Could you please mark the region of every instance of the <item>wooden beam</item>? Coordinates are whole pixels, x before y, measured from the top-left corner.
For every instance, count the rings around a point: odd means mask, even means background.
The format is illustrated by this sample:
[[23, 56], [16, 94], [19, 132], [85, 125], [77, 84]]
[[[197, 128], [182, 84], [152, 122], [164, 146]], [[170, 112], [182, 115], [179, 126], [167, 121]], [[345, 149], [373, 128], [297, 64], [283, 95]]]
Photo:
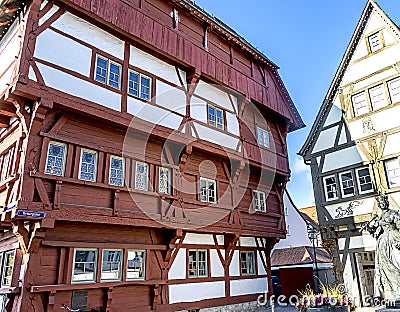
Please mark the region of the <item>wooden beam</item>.
[[2, 115], [10, 117], [17, 117], [16, 111], [16, 107], [11, 103], [7, 101], [1, 100], [0, 103], [0, 115]]
[[8, 128], [8, 127], [10, 123], [10, 118], [8, 117], [0, 116], [0, 128]]

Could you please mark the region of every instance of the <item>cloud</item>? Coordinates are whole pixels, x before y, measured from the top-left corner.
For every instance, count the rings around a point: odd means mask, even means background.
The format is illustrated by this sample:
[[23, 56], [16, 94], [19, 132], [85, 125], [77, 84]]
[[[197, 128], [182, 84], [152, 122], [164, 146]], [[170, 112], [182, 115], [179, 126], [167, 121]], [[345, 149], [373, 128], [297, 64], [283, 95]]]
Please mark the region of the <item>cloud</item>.
[[302, 157], [297, 155], [294, 160], [294, 162], [292, 166], [292, 170], [293, 174], [298, 174], [309, 171], [310, 168], [304, 162]]

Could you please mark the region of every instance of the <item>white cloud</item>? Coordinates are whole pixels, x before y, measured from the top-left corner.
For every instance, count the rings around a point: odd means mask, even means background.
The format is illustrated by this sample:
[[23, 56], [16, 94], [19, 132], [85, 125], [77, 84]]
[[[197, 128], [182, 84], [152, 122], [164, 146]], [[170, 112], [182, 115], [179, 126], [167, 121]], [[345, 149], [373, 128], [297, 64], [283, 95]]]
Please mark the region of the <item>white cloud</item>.
[[304, 162], [302, 157], [297, 155], [292, 166], [292, 170], [293, 174], [299, 174], [304, 172], [309, 171], [309, 166], [307, 166]]

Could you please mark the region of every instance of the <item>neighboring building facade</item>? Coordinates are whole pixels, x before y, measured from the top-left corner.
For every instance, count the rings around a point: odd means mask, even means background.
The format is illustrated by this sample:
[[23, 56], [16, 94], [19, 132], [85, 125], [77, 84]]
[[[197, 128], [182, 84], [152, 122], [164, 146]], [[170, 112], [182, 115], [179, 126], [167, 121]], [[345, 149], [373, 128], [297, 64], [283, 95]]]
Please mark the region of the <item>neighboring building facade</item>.
[[306, 163], [310, 166], [313, 179], [315, 198], [324, 245], [332, 254], [339, 282], [344, 282], [353, 296], [364, 299], [368, 295], [373, 295], [372, 283], [373, 271], [372, 259], [367, 264], [363, 261], [364, 255], [374, 258], [375, 239], [361, 228], [364, 223], [370, 220], [373, 213], [379, 213], [374, 197], [379, 191], [388, 193], [392, 208], [397, 209], [400, 201], [400, 166], [399, 162], [400, 150], [399, 142], [400, 136], [400, 29], [384, 12], [374, 0], [367, 3], [309, 135], [300, 152]]
[[86, 311], [165, 311], [192, 310], [236, 304], [236, 310], [241, 311], [266, 291], [271, 292], [270, 252], [277, 241], [285, 237], [286, 231], [283, 209], [283, 192], [290, 175], [286, 144], [286, 134], [304, 125], [279, 76], [277, 66], [227, 26], [189, 1], [145, 0], [79, 1], [7, 1], [0, 1], [0, 206], [0, 222], [1, 294], [6, 311], [60, 311], [62, 303]]

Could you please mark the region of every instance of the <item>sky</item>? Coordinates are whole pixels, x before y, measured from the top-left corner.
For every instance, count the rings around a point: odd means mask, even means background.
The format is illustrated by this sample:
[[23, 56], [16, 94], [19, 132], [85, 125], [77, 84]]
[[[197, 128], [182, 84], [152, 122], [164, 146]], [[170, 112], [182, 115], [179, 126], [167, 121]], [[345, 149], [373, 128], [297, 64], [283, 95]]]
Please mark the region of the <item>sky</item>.
[[[280, 67], [279, 72], [306, 126], [307, 127], [288, 134], [289, 161], [292, 173], [291, 179], [287, 186], [289, 192], [295, 204], [298, 208], [314, 205], [314, 199], [309, 168], [297, 154], [305, 141], [334, 76], [363, 10], [367, 0], [218, 0], [195, 0], [197, 4], [226, 23], [260, 50], [272, 61]], [[386, 13], [396, 24], [400, 24], [400, 0], [377, 0], [377, 2]]]

